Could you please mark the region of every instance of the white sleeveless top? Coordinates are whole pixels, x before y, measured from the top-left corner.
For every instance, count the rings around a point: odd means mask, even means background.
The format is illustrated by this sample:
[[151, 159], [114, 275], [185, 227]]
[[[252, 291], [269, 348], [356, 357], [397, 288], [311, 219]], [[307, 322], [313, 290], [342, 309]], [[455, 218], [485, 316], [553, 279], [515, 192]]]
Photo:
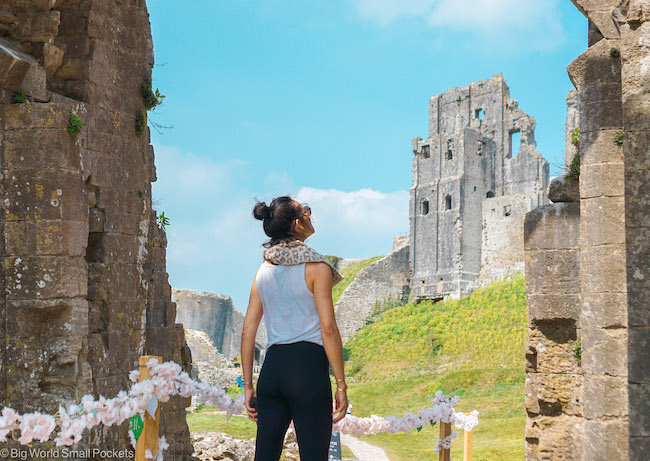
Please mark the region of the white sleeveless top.
[[323, 345], [320, 326], [320, 319], [316, 307], [313, 293], [308, 289], [305, 277], [305, 263], [294, 265], [275, 265], [265, 261], [261, 265], [255, 277], [256, 284], [263, 306], [263, 312], [267, 333], [267, 348], [274, 344], [287, 344], [302, 341], [307, 341]]

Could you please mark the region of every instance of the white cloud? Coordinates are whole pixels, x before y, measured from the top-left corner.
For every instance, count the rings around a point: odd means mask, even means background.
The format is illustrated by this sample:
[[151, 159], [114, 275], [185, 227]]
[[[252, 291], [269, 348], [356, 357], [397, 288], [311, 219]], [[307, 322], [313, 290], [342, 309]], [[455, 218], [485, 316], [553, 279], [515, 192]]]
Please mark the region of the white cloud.
[[538, 0], [533, 2], [518, 0], [352, 0], [360, 16], [384, 26], [400, 18], [422, 18], [429, 26], [442, 30], [464, 32], [480, 46], [493, 46], [497, 44], [508, 48], [527, 47], [538, 49], [550, 49], [562, 42], [563, 38], [558, 0]]
[[[349, 257], [368, 257], [390, 252], [395, 233], [408, 233], [408, 191], [383, 193], [369, 189], [347, 192], [306, 187], [298, 187], [285, 170], [264, 172], [258, 179], [254, 163], [232, 160], [218, 162], [210, 158], [182, 152], [175, 148], [157, 145], [155, 149], [158, 180], [153, 186], [155, 208], [169, 217], [167, 256], [167, 268], [172, 286], [221, 293], [231, 296], [239, 309], [245, 310], [254, 274], [261, 261], [262, 243], [269, 239], [263, 232], [262, 223], [251, 216], [256, 197], [268, 203], [276, 196], [290, 194], [299, 201], [309, 203], [313, 210], [313, 221], [316, 233], [306, 242], [321, 253]], [[249, 190], [244, 184], [259, 184], [259, 190]]]

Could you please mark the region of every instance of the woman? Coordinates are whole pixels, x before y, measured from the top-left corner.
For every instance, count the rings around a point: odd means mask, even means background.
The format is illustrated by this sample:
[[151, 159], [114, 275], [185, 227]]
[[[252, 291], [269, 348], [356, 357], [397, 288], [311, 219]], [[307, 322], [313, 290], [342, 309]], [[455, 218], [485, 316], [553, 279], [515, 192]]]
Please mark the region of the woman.
[[[332, 287], [343, 278], [325, 258], [305, 244], [304, 240], [314, 233], [310, 209], [287, 196], [274, 198], [268, 207], [264, 202], [257, 202], [252, 215], [263, 222], [263, 228], [270, 240], [265, 243], [264, 260], [257, 272], [252, 286], [241, 338], [241, 353], [246, 407], [249, 418], [257, 423], [257, 432], [255, 461], [276, 461], [280, 458], [285, 432], [293, 419], [301, 459], [305, 461], [326, 461], [333, 423], [340, 421], [345, 416], [348, 405], [341, 338], [336, 324], [332, 299]], [[264, 362], [255, 391], [252, 380], [252, 372], [255, 334], [264, 313], [268, 344]], [[328, 364], [332, 368], [337, 384], [335, 398], [336, 408], [332, 413], [332, 397]], [[250, 405], [253, 397], [258, 401], [256, 406]]]

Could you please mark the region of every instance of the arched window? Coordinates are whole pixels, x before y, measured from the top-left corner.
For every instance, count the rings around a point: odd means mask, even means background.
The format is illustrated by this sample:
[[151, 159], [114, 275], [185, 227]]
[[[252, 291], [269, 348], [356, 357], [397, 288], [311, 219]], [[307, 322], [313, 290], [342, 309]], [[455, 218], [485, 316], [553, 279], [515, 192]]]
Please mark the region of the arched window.
[[487, 191], [486, 198], [490, 198], [495, 197], [495, 196], [494, 192], [490, 191], [488, 193]]
[[444, 200], [444, 209], [446, 210], [450, 210], [452, 206], [452, 199], [450, 195], [447, 195]]
[[422, 154], [423, 158], [430, 158], [430, 146], [426, 145], [424, 146], [422, 146]]

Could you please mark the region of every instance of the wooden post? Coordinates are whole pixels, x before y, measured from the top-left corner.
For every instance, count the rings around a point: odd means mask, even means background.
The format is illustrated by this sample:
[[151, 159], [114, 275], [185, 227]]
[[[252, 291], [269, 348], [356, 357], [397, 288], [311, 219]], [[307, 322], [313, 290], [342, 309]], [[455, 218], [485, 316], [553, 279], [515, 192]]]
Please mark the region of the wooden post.
[[[473, 431], [469, 430], [471, 431], [464, 431], [464, 461], [472, 461], [472, 437]], [[469, 415], [469, 413], [465, 414]]]
[[[441, 440], [451, 435], [451, 423], [447, 423], [440, 421], [440, 438]], [[451, 457], [450, 453], [450, 449], [442, 448], [439, 454], [439, 461], [450, 461]]]
[[[148, 448], [155, 458], [158, 448], [159, 422], [160, 404], [158, 404], [155, 413], [155, 419], [151, 417], [148, 411], [145, 412], [142, 431], [136, 442], [135, 461], [147, 461], [145, 457], [145, 452]], [[151, 375], [146, 364], [152, 358], [157, 359], [158, 363], [162, 364], [162, 357], [154, 356], [142, 356], [139, 360], [139, 381], [150, 379]]]

